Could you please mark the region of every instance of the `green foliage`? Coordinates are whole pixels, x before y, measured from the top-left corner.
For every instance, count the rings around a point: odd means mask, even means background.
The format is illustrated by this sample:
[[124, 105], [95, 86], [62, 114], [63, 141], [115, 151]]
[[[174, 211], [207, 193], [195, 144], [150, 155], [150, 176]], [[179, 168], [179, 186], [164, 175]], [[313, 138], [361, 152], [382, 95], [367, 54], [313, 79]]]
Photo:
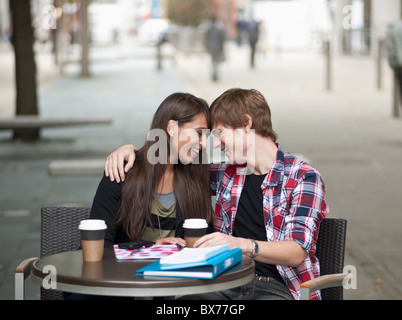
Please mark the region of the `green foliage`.
[[208, 17], [206, 16], [211, 9], [213, 0], [168, 0], [168, 18], [174, 23], [178, 25], [185, 26], [197, 26]]

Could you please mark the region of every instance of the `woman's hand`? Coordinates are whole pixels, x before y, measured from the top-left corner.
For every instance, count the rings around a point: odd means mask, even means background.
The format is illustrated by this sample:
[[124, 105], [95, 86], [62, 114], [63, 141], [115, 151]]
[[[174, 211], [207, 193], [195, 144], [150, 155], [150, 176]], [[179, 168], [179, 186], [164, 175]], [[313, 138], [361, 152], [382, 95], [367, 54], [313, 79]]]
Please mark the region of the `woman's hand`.
[[176, 244], [182, 247], [184, 247], [186, 246], [186, 242], [184, 239], [177, 237], [168, 237], [156, 241], [155, 245], [168, 244]]
[[[118, 183], [125, 180], [125, 173], [127, 173], [133, 166], [135, 158], [135, 151], [137, 150], [135, 146], [127, 144], [119, 148], [112, 153], [108, 156], [105, 165], [105, 173], [106, 177], [109, 177], [111, 181], [117, 180], [115, 181]], [[125, 161], [128, 163], [124, 166]]]

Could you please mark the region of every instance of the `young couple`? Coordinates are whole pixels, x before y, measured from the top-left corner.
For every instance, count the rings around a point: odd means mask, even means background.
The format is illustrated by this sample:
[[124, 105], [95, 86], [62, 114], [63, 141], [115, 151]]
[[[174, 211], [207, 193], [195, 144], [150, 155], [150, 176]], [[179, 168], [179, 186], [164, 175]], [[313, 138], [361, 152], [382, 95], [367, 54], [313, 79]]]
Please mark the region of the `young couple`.
[[[203, 217], [215, 228], [196, 242], [195, 247], [213, 246], [228, 243], [233, 248], [241, 248], [243, 253], [253, 258], [255, 262], [255, 279], [248, 284], [237, 288], [203, 295], [207, 299], [299, 299], [300, 284], [319, 275], [319, 262], [315, 255], [319, 224], [329, 212], [325, 200], [325, 188], [319, 173], [311, 166], [286, 152], [276, 142], [277, 136], [272, 127], [270, 109], [264, 97], [256, 90], [230, 89], [217, 98], [209, 109], [205, 101], [189, 94], [175, 93], [164, 100], [155, 114], [151, 128], [160, 128], [166, 131], [169, 163], [151, 165], [147, 160], [147, 152], [155, 142], [148, 140], [140, 150], [131, 145], [122, 146], [109, 156], [105, 165], [105, 174], [98, 188], [90, 216], [106, 220], [108, 224], [107, 243], [117, 243], [127, 240], [139, 239], [184, 245], [181, 226], [183, 220], [190, 217]], [[211, 126], [213, 134], [213, 146], [224, 151], [230, 163], [204, 164], [205, 133]], [[184, 130], [188, 130], [189, 136], [185, 141], [177, 138]], [[211, 206], [211, 193], [216, 196], [215, 215]], [[320, 299], [320, 291], [312, 293], [311, 299]], [[251, 130], [254, 134], [248, 135]]]

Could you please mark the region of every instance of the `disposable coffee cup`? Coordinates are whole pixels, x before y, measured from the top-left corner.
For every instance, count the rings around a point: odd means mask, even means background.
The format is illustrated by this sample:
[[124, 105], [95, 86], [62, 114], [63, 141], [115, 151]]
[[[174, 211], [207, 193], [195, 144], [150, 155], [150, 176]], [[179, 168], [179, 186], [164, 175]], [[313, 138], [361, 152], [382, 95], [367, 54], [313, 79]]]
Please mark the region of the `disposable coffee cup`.
[[81, 236], [81, 241], [83, 257], [84, 261], [92, 262], [101, 261], [103, 258], [104, 244], [105, 232], [107, 228], [104, 220], [92, 219], [88, 219], [86, 220], [82, 220], [79, 225], [79, 228]]
[[186, 246], [190, 248], [192, 248], [195, 242], [200, 238], [205, 235], [207, 231], [208, 225], [207, 221], [204, 219], [186, 219], [183, 224], [184, 236], [186, 242]]

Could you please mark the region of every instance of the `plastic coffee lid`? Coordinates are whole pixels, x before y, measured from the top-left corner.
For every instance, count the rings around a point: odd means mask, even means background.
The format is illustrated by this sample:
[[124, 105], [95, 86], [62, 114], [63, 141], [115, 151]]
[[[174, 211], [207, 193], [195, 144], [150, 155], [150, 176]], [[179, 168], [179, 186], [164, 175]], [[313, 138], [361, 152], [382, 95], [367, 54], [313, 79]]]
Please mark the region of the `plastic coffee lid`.
[[88, 219], [86, 220], [82, 220], [80, 223], [78, 228], [81, 230], [97, 230], [108, 229], [104, 220], [94, 219]]
[[185, 220], [184, 221], [183, 228], [207, 228], [208, 226], [207, 221], [204, 219], [187, 219]]

